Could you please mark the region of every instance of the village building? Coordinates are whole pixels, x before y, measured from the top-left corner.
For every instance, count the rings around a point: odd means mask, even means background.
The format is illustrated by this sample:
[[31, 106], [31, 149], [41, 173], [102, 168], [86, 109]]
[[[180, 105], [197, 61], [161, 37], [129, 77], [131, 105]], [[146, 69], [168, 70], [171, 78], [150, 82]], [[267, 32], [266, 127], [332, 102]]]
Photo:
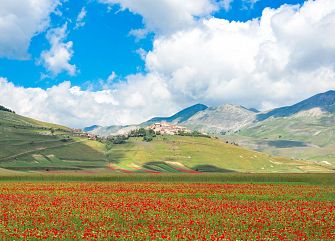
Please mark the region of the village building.
[[90, 140], [97, 140], [98, 138], [98, 136], [94, 134], [90, 133], [83, 132], [81, 129], [72, 129], [72, 135], [74, 136], [81, 137], [85, 137], [89, 139]]
[[162, 122], [160, 123], [155, 123], [147, 127], [146, 129], [149, 129], [153, 131], [157, 134], [166, 135], [176, 135], [182, 132], [189, 133], [191, 132], [186, 128], [181, 126], [180, 126], [172, 124], [166, 122]]

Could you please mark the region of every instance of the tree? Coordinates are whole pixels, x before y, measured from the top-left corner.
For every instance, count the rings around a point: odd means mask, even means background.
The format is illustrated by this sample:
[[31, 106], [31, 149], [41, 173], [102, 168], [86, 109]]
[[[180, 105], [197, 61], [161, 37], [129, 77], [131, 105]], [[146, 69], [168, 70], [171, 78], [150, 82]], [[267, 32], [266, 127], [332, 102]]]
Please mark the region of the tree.
[[123, 144], [127, 141], [124, 140], [126, 140], [124, 136], [118, 136], [113, 139], [113, 144]]
[[0, 111], [10, 112], [11, 113], [15, 113], [15, 112], [5, 107], [0, 105]]
[[143, 138], [143, 140], [147, 142], [151, 142], [153, 140], [153, 136], [151, 135], [145, 135]]

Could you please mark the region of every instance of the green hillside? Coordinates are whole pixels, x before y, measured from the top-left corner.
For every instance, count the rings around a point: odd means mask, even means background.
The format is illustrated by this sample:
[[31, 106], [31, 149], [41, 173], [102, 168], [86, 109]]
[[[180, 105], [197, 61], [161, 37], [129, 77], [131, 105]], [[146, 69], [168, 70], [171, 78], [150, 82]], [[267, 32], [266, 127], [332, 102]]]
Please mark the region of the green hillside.
[[69, 128], [62, 126], [43, 122], [11, 113], [6, 111], [0, 111], [0, 168], [3, 173], [5, 169], [20, 171], [41, 171], [64, 170], [83, 170], [99, 168], [106, 168], [105, 151], [104, 144], [94, 141], [88, 140], [87, 138], [73, 137]]
[[37, 129], [42, 129], [51, 128], [64, 130], [69, 132], [70, 128], [63, 126], [44, 122], [32, 119], [27, 117], [21, 116], [11, 112], [5, 111], [0, 110], [0, 126], [18, 127], [23, 128], [29, 128], [29, 127]]
[[324, 167], [307, 162], [291, 160], [287, 158], [273, 157], [267, 154], [249, 150], [229, 143], [223, 140], [199, 137], [181, 136], [156, 136], [152, 142], [146, 142], [141, 138], [129, 138], [125, 144], [114, 144], [107, 152], [105, 144], [97, 141], [90, 140], [86, 137], [79, 137], [74, 135], [69, 128], [62, 126], [38, 121], [5, 111], [0, 111], [0, 169], [1, 173], [7, 172], [28, 171], [49, 172], [60, 171], [105, 173], [110, 172], [210, 172], [327, 172], [332, 171]]
[[325, 168], [305, 162], [292, 160], [286, 158], [272, 157], [266, 154], [246, 149], [227, 143], [224, 140], [195, 137], [169, 136], [158, 136], [151, 142], [143, 142], [141, 138], [130, 138], [126, 144], [114, 145], [108, 153], [108, 158], [112, 168], [131, 171], [143, 169], [143, 168], [154, 171], [167, 171], [176, 170], [189, 171], [193, 170], [202, 171], [231, 172], [328, 172], [329, 170]]
[[232, 141], [236, 141], [244, 146], [266, 152], [272, 155], [277, 155], [314, 161], [329, 168], [335, 168], [335, 115], [330, 113], [317, 116], [301, 115], [296, 115], [291, 117], [273, 118], [268, 119], [249, 128], [244, 129], [232, 136], [226, 137]]

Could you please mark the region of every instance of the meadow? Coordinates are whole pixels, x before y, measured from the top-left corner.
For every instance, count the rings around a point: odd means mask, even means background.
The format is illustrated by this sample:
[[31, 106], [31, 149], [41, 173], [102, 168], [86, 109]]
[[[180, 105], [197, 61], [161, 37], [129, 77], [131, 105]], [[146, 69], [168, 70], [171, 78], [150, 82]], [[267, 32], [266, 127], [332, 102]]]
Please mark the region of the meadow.
[[130, 138], [125, 144], [119, 145], [113, 145], [111, 149], [107, 152], [108, 161], [112, 164], [115, 169], [130, 171], [135, 171], [139, 169], [150, 170], [156, 172], [174, 172], [192, 170], [203, 172], [233, 172], [274, 173], [291, 173], [314, 172], [332, 172], [332, 170], [320, 165], [310, 162], [302, 160], [297, 160], [288, 158], [271, 156], [267, 154], [240, 147], [221, 139], [197, 137], [179, 136], [156, 136], [152, 142], [145, 142], [140, 138]]
[[326, 173], [334, 172], [332, 167], [304, 160], [299, 160], [275, 156], [240, 147], [223, 139], [185, 136], [157, 136], [150, 142], [143, 141], [143, 138], [130, 138], [123, 144], [114, 144], [109, 148], [103, 143], [75, 135], [72, 130], [66, 127], [42, 122], [5, 111], [0, 111], [0, 173], [9, 172], [42, 172], [119, 173], [179, 173], [208, 172], [231, 173], [238, 172], [249, 173], [293, 173], [316, 172]]
[[107, 164], [105, 157], [105, 147], [102, 143], [84, 138], [73, 136], [71, 129], [66, 127], [39, 121], [12, 113], [8, 112], [0, 111], [0, 168], [0, 172], [21, 171], [46, 171], [61, 170], [65, 171], [100, 168], [106, 168]]
[[71, 135], [71, 131], [65, 127], [40, 122], [10, 113], [0, 113], [0, 177], [0, 240], [259, 240], [335, 240], [335, 175], [331, 173], [316, 174], [311, 172], [330, 172], [333, 171], [310, 162], [277, 157], [239, 147], [224, 140], [175, 136], [158, 136], [151, 142], [145, 142], [140, 138], [130, 138], [125, 144], [112, 146], [108, 151], [103, 143]]
[[270, 175], [254, 174], [247, 176], [234, 174], [180, 175], [169, 174], [149, 175], [137, 175], [122, 174], [109, 179], [89, 179], [85, 182], [78, 182], [79, 176], [68, 176], [68, 181], [61, 181], [50, 177], [43, 182], [36, 175], [16, 180], [1, 176], [0, 191], [0, 239], [5, 240], [199, 240], [335, 240], [335, 195], [334, 176], [328, 175], [323, 176], [314, 174], [306, 175]]

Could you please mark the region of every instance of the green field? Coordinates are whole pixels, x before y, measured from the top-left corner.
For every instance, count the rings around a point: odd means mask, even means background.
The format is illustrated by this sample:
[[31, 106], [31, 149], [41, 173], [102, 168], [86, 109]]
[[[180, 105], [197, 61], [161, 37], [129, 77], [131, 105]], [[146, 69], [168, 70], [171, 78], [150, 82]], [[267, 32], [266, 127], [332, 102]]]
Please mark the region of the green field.
[[300, 185], [318, 185], [335, 186], [335, 174], [305, 173], [296, 174], [278, 173], [212, 173], [190, 174], [171, 173], [153, 174], [148, 174], [140, 173], [135, 175], [133, 174], [109, 173], [88, 174], [74, 173], [62, 173], [58, 174], [46, 173], [0, 173], [0, 182], [114, 182], [141, 183], [145, 182], [152, 183], [268, 183]]
[[114, 145], [108, 153], [108, 159], [113, 166], [122, 168], [128, 170], [135, 170], [143, 167], [155, 171], [164, 172], [171, 172], [171, 169], [189, 169], [208, 172], [259, 172], [257, 173], [268, 172], [327, 172], [331, 171], [318, 165], [314, 165], [308, 162], [293, 160], [287, 158], [273, 157], [267, 154], [249, 150], [232, 144], [227, 144], [224, 140], [195, 137], [169, 136], [158, 136], [151, 142], [143, 142], [141, 138], [130, 138], [126, 144], [118, 145]]
[[[105, 181], [92, 180], [92, 176], [86, 176], [87, 180], [82, 179], [84, 175], [77, 175], [77, 179], [72, 182], [66, 181], [64, 176], [56, 176], [56, 180], [49, 179], [32, 181], [26, 178], [26, 182], [12, 180], [1, 182], [0, 189], [0, 240], [335, 240], [335, 196], [334, 175], [298, 174], [222, 174], [176, 175], [170, 174], [152, 175], [131, 175], [119, 175], [124, 181], [114, 179], [112, 175]], [[332, 181], [332, 184], [319, 182], [320, 179]], [[312, 186], [310, 180], [314, 182]]]
[[291, 158], [307, 160], [315, 162], [327, 168], [335, 168], [335, 114], [325, 114], [319, 117], [317, 116], [298, 116], [278, 118], [271, 118], [249, 128], [240, 131], [231, 136], [227, 136], [223, 137], [233, 141], [235, 141], [246, 147], [258, 150], [277, 156], [283, 156]]
[[62, 126], [38, 121], [7, 112], [0, 111], [0, 169], [2, 173], [6, 170], [21, 171], [32, 171], [75, 170], [83, 170], [101, 168], [106, 168], [107, 164], [105, 157], [105, 148], [104, 144], [84, 138], [76, 137], [72, 136], [69, 128]]
[[263, 153], [250, 150], [228, 143], [221, 139], [185, 136], [156, 136], [152, 142], [146, 142], [141, 138], [129, 138], [125, 144], [113, 145], [107, 152], [105, 144], [97, 141], [90, 140], [86, 137], [80, 137], [74, 136], [70, 129], [66, 127], [42, 122], [0, 110], [0, 173], [23, 171], [28, 172], [74, 172], [106, 173], [117, 172], [126, 173], [130, 172], [137, 173], [166, 173], [218, 172], [223, 173], [245, 172], [256, 173], [275, 173], [332, 172], [329, 168], [309, 162], [271, 156]]

